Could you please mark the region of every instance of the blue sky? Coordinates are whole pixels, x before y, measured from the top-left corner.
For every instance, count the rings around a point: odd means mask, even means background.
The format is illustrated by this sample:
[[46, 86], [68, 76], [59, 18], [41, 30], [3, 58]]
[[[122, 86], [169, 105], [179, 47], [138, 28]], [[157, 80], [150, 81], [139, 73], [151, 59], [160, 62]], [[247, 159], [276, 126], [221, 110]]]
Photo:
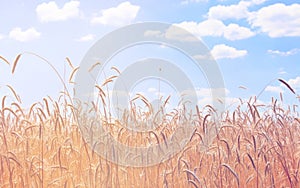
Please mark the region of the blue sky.
[[[0, 32], [0, 55], [12, 63], [18, 53], [32, 52], [45, 58], [55, 66], [63, 77], [68, 81], [69, 68], [65, 58], [69, 57], [75, 66], [79, 65], [85, 54], [94, 43], [106, 34], [125, 25], [138, 22], [153, 21], [173, 24], [182, 27], [201, 39], [207, 46], [216, 60], [222, 72], [229, 100], [234, 101], [238, 98], [246, 99], [252, 96], [257, 95], [265, 88], [259, 99], [263, 102], [268, 102], [273, 97], [279, 98], [279, 93], [282, 92], [286, 102], [299, 104], [298, 99], [282, 84], [275, 79], [282, 78], [293, 87], [299, 95], [300, 91], [300, 5], [297, 1], [255, 0], [244, 0], [240, 1], [232, 0], [191, 0], [139, 1], [135, 0], [127, 1], [116, 0], [112, 1], [26, 1], [16, 0], [7, 2], [1, 1], [0, 19], [1, 23]], [[55, 74], [46, 63], [30, 54], [23, 54], [13, 76], [10, 68], [4, 61], [0, 61], [0, 88], [1, 96], [11, 93], [5, 85], [9, 84], [16, 90], [25, 106], [40, 100], [45, 96], [49, 95], [55, 97], [63, 87]], [[203, 84], [198, 88], [203, 101], [198, 102], [204, 104], [208, 95], [207, 88]], [[163, 56], [169, 52], [162, 47], [158, 50], [151, 47], [153, 53]], [[145, 92], [156, 93], [157, 89], [148, 86]], [[131, 56], [125, 53], [120, 59]], [[138, 56], [147, 54], [141, 52]], [[174, 54], [175, 59], [180, 56]], [[197, 73], [191, 73], [194, 77]], [[243, 89], [239, 86], [247, 87]]]

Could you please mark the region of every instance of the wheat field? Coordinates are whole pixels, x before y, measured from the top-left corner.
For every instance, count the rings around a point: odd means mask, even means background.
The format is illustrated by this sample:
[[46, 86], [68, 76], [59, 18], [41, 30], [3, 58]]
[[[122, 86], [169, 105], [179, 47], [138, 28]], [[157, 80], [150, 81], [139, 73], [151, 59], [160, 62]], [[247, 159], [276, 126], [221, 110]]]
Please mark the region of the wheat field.
[[[2, 99], [0, 110], [0, 187], [118, 187], [237, 187], [292, 187], [296, 188], [300, 186], [299, 180], [300, 158], [300, 127], [299, 110], [297, 105], [283, 108], [280, 102], [273, 98], [271, 105], [257, 104], [255, 97], [245, 100], [240, 99], [240, 104], [233, 110], [222, 113], [221, 121], [222, 126], [213, 142], [204, 150], [200, 149], [203, 138], [209, 126], [215, 125], [208, 116], [213, 116], [214, 110], [210, 105], [197, 109], [197, 114], [193, 114], [193, 124], [196, 128], [185, 149], [168, 160], [149, 167], [126, 167], [115, 164], [96, 154], [83, 139], [77, 120], [75, 110], [68, 92], [63, 91], [56, 102], [49, 97], [35, 103], [28, 109], [23, 108], [18, 95], [11, 86], [9, 86], [15, 101], [10, 104], [6, 104], [6, 95]], [[111, 120], [104, 118], [102, 122], [115, 138], [129, 145], [151, 145], [163, 142], [171, 135], [178, 119], [184, 118], [182, 113], [176, 112], [169, 114], [170, 118], [166, 119], [164, 129], [158, 129], [151, 133], [155, 136], [147, 133], [134, 133], [124, 130], [121, 120]], [[67, 59], [72, 70], [69, 83], [73, 85], [72, 80], [78, 69]], [[150, 114], [140, 114], [133, 109], [136, 118], [147, 119]], [[12, 74], [16, 68], [21, 56], [20, 54], [12, 64]], [[105, 100], [105, 91], [98, 85], [100, 99]], [[1, 57], [3, 62], [10, 64], [5, 58]]]

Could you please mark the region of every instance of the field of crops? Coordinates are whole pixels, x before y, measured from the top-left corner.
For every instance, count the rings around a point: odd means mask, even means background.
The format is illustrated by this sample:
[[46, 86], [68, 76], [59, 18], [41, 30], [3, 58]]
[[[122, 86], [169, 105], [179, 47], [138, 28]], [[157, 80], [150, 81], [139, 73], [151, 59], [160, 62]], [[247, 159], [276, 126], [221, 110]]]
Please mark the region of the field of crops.
[[[8, 104], [3, 96], [0, 111], [0, 187], [281, 187], [300, 187], [300, 130], [299, 107], [296, 105], [283, 108], [282, 101], [273, 99], [271, 104], [267, 105], [258, 104], [254, 96], [246, 101], [241, 99], [239, 105], [233, 110], [223, 113], [221, 119], [221, 127], [215, 139], [207, 148], [203, 149], [203, 139], [209, 127], [216, 125], [209, 117], [214, 115], [214, 109], [210, 106], [198, 107], [197, 114], [193, 114], [193, 124], [196, 128], [185, 149], [178, 153], [170, 159], [149, 167], [125, 167], [110, 162], [96, 154], [84, 141], [77, 123], [76, 110], [68, 93], [62, 92], [57, 102], [46, 96], [43, 101], [37, 101], [28, 109], [23, 108], [18, 95], [10, 85], [11, 95], [16, 101]], [[106, 116], [102, 120], [105, 127], [116, 139], [131, 146], [136, 145], [151, 146], [165, 141], [172, 133], [178, 121], [186, 116], [178, 111], [173, 112], [165, 119], [163, 128], [159, 128], [150, 133], [133, 133], [124, 129], [123, 120], [113, 120]], [[146, 118], [151, 114], [150, 110], [148, 114], [141, 115], [134, 113], [137, 118]], [[12, 72], [16, 68], [18, 59], [12, 65]], [[71, 75], [76, 74], [76, 68]]]

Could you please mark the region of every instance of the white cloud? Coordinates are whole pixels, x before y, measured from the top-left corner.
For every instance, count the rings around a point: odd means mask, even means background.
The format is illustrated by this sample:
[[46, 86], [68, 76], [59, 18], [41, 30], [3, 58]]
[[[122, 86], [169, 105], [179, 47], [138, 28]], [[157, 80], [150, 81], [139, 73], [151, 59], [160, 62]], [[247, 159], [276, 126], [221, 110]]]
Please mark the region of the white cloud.
[[61, 8], [58, 7], [55, 1], [49, 1], [51, 2], [39, 4], [36, 8], [36, 12], [39, 20], [42, 22], [60, 21], [64, 21], [69, 19], [79, 17], [80, 13], [79, 7], [80, 3], [79, 1], [72, 1], [65, 3], [63, 7]]
[[252, 2], [246, 1], [241, 1], [237, 4], [227, 6], [221, 5], [214, 6], [210, 8], [208, 14], [208, 18], [213, 19], [224, 20], [232, 18], [237, 19], [247, 18], [249, 13], [248, 10], [248, 8], [251, 3]]
[[208, 12], [207, 17], [210, 19], [216, 19], [220, 20], [233, 19], [239, 19], [248, 18], [248, 16], [252, 13], [247, 9], [252, 6], [261, 4], [265, 2], [267, 0], [255, 0], [247, 1], [243, 0], [238, 3], [239, 4], [225, 5], [219, 5], [211, 7], [210, 8]]
[[178, 24], [173, 24], [176, 26], [182, 27], [183, 28], [195, 35], [198, 36], [222, 36], [224, 28], [226, 27], [221, 21], [213, 19], [209, 19], [199, 23], [191, 21], [192, 22], [182, 22]]
[[211, 97], [212, 93], [213, 92], [215, 92], [219, 95], [223, 93], [224, 91], [226, 96], [227, 95], [231, 92], [226, 88], [214, 88], [216, 89], [210, 88], [197, 88], [196, 91], [198, 97]]
[[76, 41], [82, 42], [86, 42], [89, 41], [94, 40], [95, 36], [92, 34], [88, 34], [84, 36], [83, 36]]
[[287, 51], [283, 52], [285, 51], [273, 50], [269, 50], [267, 51], [269, 54], [283, 56], [289, 56], [294, 55], [300, 52], [300, 49], [296, 49], [298, 48]]
[[[277, 93], [284, 93], [284, 90], [287, 89], [288, 89], [286, 85], [282, 83], [281, 82], [279, 86], [268, 86], [265, 88], [265, 92], [266, 91]], [[297, 77], [292, 79], [290, 79], [287, 81], [286, 82], [296, 93], [298, 88], [299, 91], [300, 85], [300, 76]], [[284, 73], [286, 73], [285, 71]]]
[[162, 44], [158, 46], [160, 47], [159, 48], [163, 49], [168, 47], [167, 46], [166, 44]]
[[157, 30], [148, 30], [144, 32], [144, 36], [147, 37], [154, 37], [152, 36], [157, 37], [163, 37], [163, 33], [161, 31]]
[[193, 34], [198, 37], [207, 36], [211, 36], [220, 37], [222, 36], [229, 40], [238, 40], [245, 39], [251, 37], [255, 35], [254, 31], [253, 33], [249, 28], [239, 26], [238, 24], [229, 24], [227, 27], [222, 21], [214, 19], [209, 19], [199, 23], [191, 21], [192, 22], [182, 22], [178, 24], [173, 24], [180, 27], [181, 27], [185, 29]]
[[127, 1], [120, 4], [116, 7], [109, 8], [101, 11], [101, 15], [97, 15], [91, 19], [91, 23], [94, 24], [99, 24], [116, 26], [120, 26], [128, 24], [130, 24], [136, 17], [140, 8], [140, 7], [136, 5], [132, 5], [131, 3]]
[[2, 40], [5, 36], [1, 34], [0, 35], [0, 40]]
[[[195, 41], [196, 37], [201, 40], [201, 37], [208, 36], [218, 37], [222, 37], [222, 36], [228, 40], [239, 40], [249, 38], [256, 34], [248, 28], [239, 26], [238, 24], [229, 24], [227, 27], [222, 21], [214, 19], [209, 19], [202, 22], [186, 21], [180, 23], [174, 24], [170, 27], [168, 29], [165, 34], [165, 37], [169, 39], [173, 39], [183, 41]], [[149, 30], [144, 33], [144, 36], [149, 36], [163, 37], [164, 34], [159, 31]], [[183, 30], [178, 29], [175, 27], [173, 25], [184, 29], [194, 35], [194, 36], [188, 34]]]
[[237, 40], [249, 38], [255, 35], [254, 31], [253, 33], [249, 28], [238, 26], [240, 25], [234, 24], [230, 24], [225, 28], [224, 33], [224, 37], [229, 40]]
[[17, 27], [13, 29], [12, 29], [9, 34], [9, 37], [16, 40], [21, 42], [25, 42], [37, 39], [41, 36], [41, 32], [40, 34], [36, 29], [32, 27], [24, 31], [22, 31], [22, 29], [18, 27]]
[[146, 90], [150, 93], [158, 92], [157, 91], [157, 90], [158, 89], [151, 87]]
[[195, 3], [204, 2], [208, 2], [208, 0], [184, 0], [180, 2], [182, 3], [181, 4], [185, 5], [191, 3]]
[[251, 2], [250, 0], [251, 4], [257, 5], [262, 4], [268, 0], [251, 0]]
[[[161, 36], [163, 36], [167, 38], [167, 39], [171, 39], [181, 41], [188, 41], [193, 42], [198, 41], [200, 37], [197, 38], [197, 34], [196, 37], [195, 34], [192, 31], [185, 28], [177, 24], [173, 24], [175, 25], [170, 26], [165, 33], [166, 34]], [[193, 34], [192, 36], [189, 32], [191, 32]], [[178, 28], [179, 26], [179, 30]], [[190, 27], [189, 29], [191, 29]], [[186, 31], [190, 31], [188, 32]], [[180, 29], [181, 28], [183, 29]]]
[[[266, 91], [277, 93], [284, 93], [285, 89], [288, 89], [286, 85], [282, 83], [281, 82], [279, 86], [268, 86], [265, 88], [265, 92]], [[286, 82], [296, 93], [298, 88], [299, 90], [300, 86], [300, 76], [297, 77], [292, 79], [290, 79], [287, 81]], [[286, 73], [285, 71], [284, 74]]]
[[287, 72], [282, 70], [277, 73], [280, 75], [287, 74]]
[[[219, 103], [221, 102], [224, 103], [224, 101], [227, 101], [227, 97], [230, 92], [227, 88], [196, 88], [195, 90], [198, 100], [198, 105], [201, 107], [203, 107], [207, 105], [213, 105], [213, 101]], [[182, 92], [181, 91], [180, 96], [195, 94], [190, 92], [190, 90], [186, 90]], [[213, 98], [212, 94], [216, 95]]]
[[250, 17], [249, 18], [249, 23], [253, 26], [251, 27], [256, 27], [260, 28], [262, 32], [266, 33], [271, 37], [297, 36], [300, 36], [300, 4], [297, 4], [287, 5], [280, 3], [279, 3], [268, 6], [262, 8], [256, 12], [252, 12]]
[[[234, 109], [238, 106], [240, 105], [240, 99], [238, 98], [230, 97], [227, 97], [223, 98], [219, 98], [215, 100], [217, 100], [215, 104], [221, 103], [225, 104], [225, 109]], [[210, 105], [214, 107], [213, 105], [214, 105], [213, 101], [211, 97], [205, 97], [198, 100], [198, 104], [200, 108], [202, 108], [208, 105]]]
[[238, 50], [235, 48], [228, 46], [224, 44], [218, 44], [220, 45], [215, 45], [211, 51], [212, 56], [216, 59], [222, 59], [227, 58], [232, 59], [242, 57], [248, 54], [246, 50]]
[[277, 93], [284, 93], [284, 91], [281, 87], [277, 86], [268, 86], [265, 88], [265, 92], [266, 91]]
[[286, 82], [295, 90], [296, 90], [300, 88], [300, 76], [297, 77], [293, 79], [290, 79]]
[[162, 92], [156, 92], [153, 94], [157, 97], [167, 96], [166, 93]]
[[213, 58], [210, 52], [206, 54], [202, 54], [194, 55], [193, 57], [194, 59], [202, 61], [205, 60], [213, 60]]
[[[261, 32], [266, 33], [271, 37], [300, 36], [300, 4], [295, 3], [290, 5], [286, 5], [282, 3], [273, 4], [262, 8], [257, 11], [250, 12], [249, 9], [250, 7], [264, 3], [267, 0], [253, 0], [249, 1], [243, 0], [237, 4], [227, 5], [220, 5], [214, 6], [210, 8], [207, 14], [208, 19], [220, 20], [235, 19], [237, 20], [242, 19], [246, 19], [252, 28], [258, 28]], [[243, 27], [245, 28], [239, 26], [238, 31], [235, 27], [231, 32], [227, 31], [227, 35], [224, 31], [225, 38], [231, 38], [228, 40], [237, 40], [240, 38], [232, 31], [237, 31], [241, 34], [241, 38], [245, 38], [250, 37], [255, 35], [250, 29]], [[227, 25], [227, 30], [229, 29]]]

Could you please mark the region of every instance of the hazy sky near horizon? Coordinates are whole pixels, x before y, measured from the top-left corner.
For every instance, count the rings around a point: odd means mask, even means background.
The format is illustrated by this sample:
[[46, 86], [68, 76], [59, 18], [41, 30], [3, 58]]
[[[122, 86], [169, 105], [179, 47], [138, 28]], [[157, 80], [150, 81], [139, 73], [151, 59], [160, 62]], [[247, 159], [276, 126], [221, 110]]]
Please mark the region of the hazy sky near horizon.
[[[300, 3], [295, 0], [280, 1], [274, 0], [190, 0], [140, 1], [136, 0], [122, 1], [118, 0], [110, 1], [99, 0], [95, 1], [26, 1], [17, 0], [13, 1], [0, 1], [0, 19], [1, 23], [0, 32], [0, 55], [12, 63], [18, 54], [26, 52], [31, 52], [43, 57], [55, 66], [67, 82], [70, 71], [66, 60], [67, 56], [75, 66], [79, 65], [85, 54], [94, 43], [108, 33], [126, 25], [134, 23], [153, 21], [174, 24], [183, 28], [200, 38], [207, 46], [216, 60], [222, 73], [229, 102], [239, 98], [245, 99], [258, 94], [264, 89], [259, 99], [264, 102], [269, 102], [272, 96], [279, 98], [279, 92], [283, 93], [284, 99], [289, 102], [299, 104], [298, 99], [281, 83], [277, 79], [282, 77], [299, 95], [300, 86]], [[28, 105], [40, 100], [47, 95], [58, 96], [58, 92], [62, 90], [62, 85], [57, 77], [50, 67], [40, 59], [30, 54], [22, 54], [14, 75], [11, 74], [12, 65], [8, 65], [0, 58], [0, 96], [11, 94], [6, 85], [11, 85], [20, 96], [24, 104]], [[202, 105], [209, 94], [205, 86], [197, 88], [203, 100]], [[158, 89], [154, 87], [146, 86], [144, 93], [157, 93]], [[164, 54], [162, 50], [158, 53], [163, 59]], [[190, 75], [197, 76], [196, 72]]]

